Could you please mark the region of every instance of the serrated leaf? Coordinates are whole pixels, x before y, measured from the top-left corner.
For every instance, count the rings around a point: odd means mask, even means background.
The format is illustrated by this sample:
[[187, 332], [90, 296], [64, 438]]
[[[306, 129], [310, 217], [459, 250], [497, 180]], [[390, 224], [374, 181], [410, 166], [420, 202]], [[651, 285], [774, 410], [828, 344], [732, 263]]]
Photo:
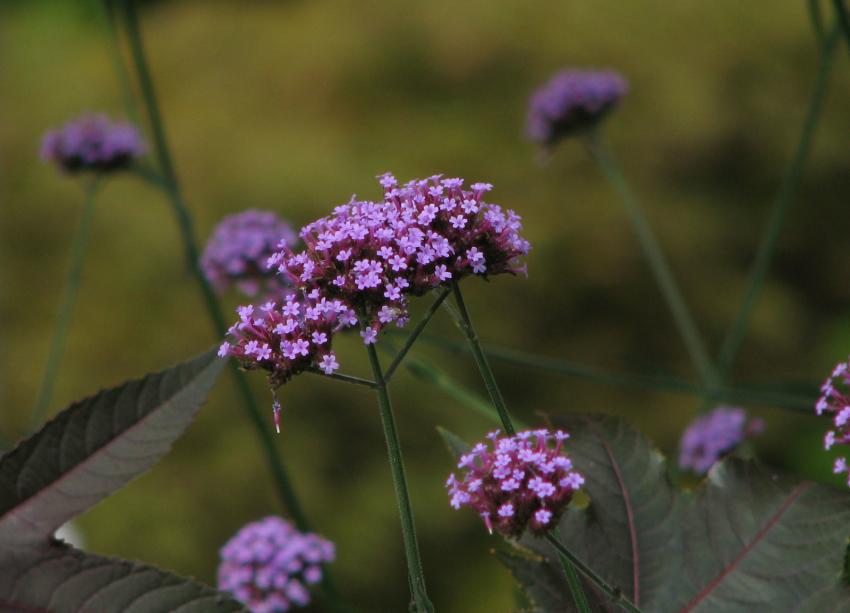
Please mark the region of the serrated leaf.
[[241, 604], [224, 594], [197, 582], [141, 563], [108, 558], [85, 553], [58, 542], [25, 545], [0, 553], [0, 611], [36, 613], [74, 613], [79, 612], [120, 613], [227, 613], [248, 611]]
[[470, 446], [458, 436], [446, 429], [440, 426], [437, 426], [438, 433], [452, 456], [457, 459], [469, 450]]
[[98, 502], [150, 468], [170, 450], [172, 444], [188, 426], [217, 378], [224, 362], [209, 352], [200, 357], [171, 368], [99, 393], [65, 409], [36, 433], [0, 458], [0, 553], [10, 548], [46, 540], [60, 525]]
[[[559, 525], [564, 543], [608, 582], [621, 588], [642, 610], [655, 612], [836, 611], [847, 610], [850, 594], [842, 582], [842, 566], [850, 528], [850, 493], [807, 482], [799, 483], [751, 461], [728, 459], [713, 467], [706, 482], [694, 493], [677, 490], [669, 483], [664, 459], [641, 434], [618, 418], [572, 415], [554, 421], [572, 433], [567, 449], [577, 468], [584, 473], [591, 502], [585, 509], [570, 508]], [[521, 542], [539, 557], [510, 557], [507, 564], [541, 612], [551, 613], [575, 610], [569, 590], [558, 572], [559, 561], [542, 540], [527, 537]], [[595, 606], [606, 606], [606, 599], [596, 591], [585, 590]]]

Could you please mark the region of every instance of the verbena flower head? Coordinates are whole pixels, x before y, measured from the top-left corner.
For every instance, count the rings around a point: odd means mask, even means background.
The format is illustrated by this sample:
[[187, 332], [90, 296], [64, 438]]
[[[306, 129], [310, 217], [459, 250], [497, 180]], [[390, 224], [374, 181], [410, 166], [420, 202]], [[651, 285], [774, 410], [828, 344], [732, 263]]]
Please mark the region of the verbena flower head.
[[533, 94], [530, 101], [527, 123], [527, 135], [534, 141], [547, 146], [551, 146], [561, 139], [572, 135], [599, 122], [619, 101], [628, 92], [628, 83], [622, 76], [613, 71], [567, 69], [557, 73]]
[[[824, 446], [827, 451], [835, 444], [844, 445], [850, 444], [850, 361], [838, 363], [821, 387], [821, 395], [816, 404], [815, 409], [817, 415], [828, 415], [832, 421], [832, 428], [827, 431], [824, 440]], [[835, 474], [848, 474], [848, 485], [850, 485], [850, 472], [846, 458], [840, 457], [835, 460], [833, 470]]]
[[287, 611], [291, 608], [306, 606], [311, 601], [308, 586], [320, 582], [322, 578], [322, 564], [332, 562], [335, 558], [334, 544], [312, 533], [300, 533], [288, 522], [279, 517], [271, 516], [244, 526], [225, 545], [220, 552], [221, 561], [218, 571], [218, 586], [220, 590], [229, 592], [254, 613], [279, 613]]
[[86, 171], [108, 172], [125, 168], [131, 165], [134, 160], [146, 152], [146, 148], [138, 131], [133, 125], [123, 122], [114, 122], [104, 115], [94, 115], [88, 114], [65, 124], [62, 128], [45, 133], [41, 147], [41, 158], [45, 161], [53, 162], [66, 172], [75, 173]]
[[479, 443], [461, 457], [458, 466], [461, 476], [450, 475], [446, 484], [450, 497], [450, 505], [457, 510], [466, 505], [478, 512], [490, 532], [494, 529], [508, 536], [519, 536], [527, 529], [539, 536], [555, 526], [575, 492], [584, 484], [584, 477], [574, 469], [571, 460], [562, 453], [563, 442], [570, 436], [562, 431], [552, 432], [542, 429], [521, 432], [512, 437], [499, 437], [498, 430], [488, 435], [489, 443]]
[[325, 298], [341, 300], [357, 313], [365, 315], [364, 343], [372, 343], [379, 329], [392, 322], [402, 327], [408, 320], [407, 301], [409, 296], [420, 296], [432, 289], [470, 275], [488, 277], [499, 274], [525, 272], [520, 258], [529, 252], [530, 244], [520, 236], [521, 222], [517, 214], [485, 201], [483, 195], [493, 187], [485, 183], [475, 183], [465, 190], [463, 179], [435, 176], [399, 185], [394, 176], [388, 173], [379, 177], [385, 197], [379, 202], [353, 200], [335, 208], [333, 213], [304, 227], [299, 233], [307, 248], [297, 253], [287, 248], [272, 256], [270, 263], [278, 266], [280, 272], [305, 291], [318, 289]]
[[261, 369], [268, 372], [271, 385], [277, 387], [287, 381], [294, 375], [309, 369], [319, 369], [329, 375], [339, 367], [331, 347], [332, 337], [341, 327], [351, 325], [357, 320], [354, 314], [341, 300], [321, 297], [317, 289], [304, 296], [292, 294], [280, 302], [270, 301], [258, 307], [251, 305], [240, 306], [237, 310], [240, 320], [228, 330], [228, 339], [223, 342], [219, 350], [219, 357], [234, 356], [245, 369]]
[[277, 250], [295, 245], [297, 238], [291, 226], [273, 212], [251, 209], [225, 217], [216, 227], [206, 246], [200, 262], [202, 270], [208, 280], [220, 294], [235, 286], [250, 298], [260, 294], [271, 297], [283, 297], [287, 284], [274, 268], [269, 268], [268, 259]]
[[724, 455], [731, 451], [747, 437], [761, 432], [764, 428], [764, 422], [759, 419], [748, 420], [746, 412], [742, 408], [721, 406], [698, 418], [690, 424], [684, 432], [680, 442], [679, 467], [685, 470], [690, 470], [698, 474], [704, 474]]

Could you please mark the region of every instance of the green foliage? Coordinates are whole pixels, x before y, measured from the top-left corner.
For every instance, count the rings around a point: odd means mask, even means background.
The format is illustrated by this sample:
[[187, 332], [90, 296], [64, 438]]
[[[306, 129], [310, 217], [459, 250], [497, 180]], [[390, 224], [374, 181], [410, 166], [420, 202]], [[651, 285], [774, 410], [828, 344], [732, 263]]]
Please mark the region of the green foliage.
[[237, 602], [201, 584], [140, 563], [111, 559], [80, 552], [51, 537], [57, 527], [110, 495], [162, 459], [191, 422], [215, 382], [224, 362], [211, 352], [174, 367], [96, 394], [65, 409], [36, 433], [0, 459], [0, 610], [74, 611], [83, 610], [102, 611], [244, 611]]
[[[668, 480], [665, 460], [638, 431], [618, 418], [572, 415], [554, 420], [573, 434], [567, 449], [575, 464], [585, 475], [590, 504], [585, 508], [571, 508], [559, 524], [564, 544], [645, 611], [764, 611], [790, 610], [820, 611], [850, 604], [850, 592], [843, 587], [842, 572], [850, 521], [850, 494], [808, 482], [797, 482], [755, 462], [727, 458], [713, 468], [704, 483], [693, 492], [679, 490]], [[523, 586], [539, 612], [573, 611], [573, 603], [555, 553], [541, 540], [525, 537], [514, 552], [501, 553], [500, 558]], [[602, 611], [608, 603], [585, 580], [587, 594]]]

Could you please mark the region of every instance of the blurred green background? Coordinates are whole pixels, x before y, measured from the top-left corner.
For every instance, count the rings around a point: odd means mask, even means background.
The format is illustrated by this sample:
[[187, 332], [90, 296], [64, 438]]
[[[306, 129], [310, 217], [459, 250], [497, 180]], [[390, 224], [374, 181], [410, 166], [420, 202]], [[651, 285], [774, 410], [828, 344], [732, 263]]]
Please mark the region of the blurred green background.
[[[491, 200], [518, 210], [534, 247], [528, 259], [529, 276], [466, 284], [469, 305], [485, 341], [619, 370], [695, 376], [618, 201], [577, 143], [566, 143], [545, 163], [522, 135], [527, 97], [535, 86], [562, 66], [613, 67], [629, 78], [632, 92], [606, 125], [608, 135], [645, 206], [704, 334], [716, 350], [737, 309], [761, 228], [800, 131], [818, 57], [804, 2], [748, 3], [735, 0], [663, 2], [485, 0], [408, 2], [155, 2], [142, 9], [146, 41], [178, 170], [202, 241], [222, 216], [251, 206], [275, 210], [299, 227], [352, 196], [380, 197], [375, 175], [392, 169], [402, 180], [441, 172], [496, 184]], [[83, 187], [37, 160], [42, 131], [86, 110], [124, 115], [124, 102], [98, 3], [42, 1], [0, 3], [0, 233], [0, 292], [0, 430], [8, 439], [23, 435], [43, 370]], [[162, 194], [128, 176], [111, 179], [99, 198], [93, 243], [51, 410], [105, 387], [182, 360], [216, 343], [197, 290], [185, 268], [174, 222]], [[736, 382], [817, 384], [850, 347], [848, 315], [850, 56], [841, 48], [811, 158], [735, 372]], [[213, 583], [218, 547], [243, 523], [281, 510], [230, 377], [223, 377], [194, 425], [162, 464], [78, 520], [91, 551], [142, 559]], [[275, 440], [315, 526], [338, 544], [337, 583], [365, 611], [404, 611], [407, 589], [398, 521], [374, 397], [369, 391], [304, 376], [283, 388], [284, 430]], [[434, 429], [438, 423], [472, 440], [491, 426], [402, 369], [393, 388], [431, 597], [442, 612], [509, 611], [515, 585], [490, 553], [499, 541], [488, 536], [473, 513], [451, 511], [442, 484], [452, 464]], [[511, 409], [533, 421], [535, 411], [601, 411], [628, 416], [668, 454], [701, 403], [693, 397], [594, 384], [499, 364], [497, 368]], [[831, 459], [819, 450], [823, 425], [805, 413], [755, 408], [769, 426], [755, 448], [770, 463], [828, 482]], [[423, 347], [434, 362], [483, 394], [470, 359]], [[346, 371], [365, 374], [365, 359], [358, 338], [338, 340]], [[250, 377], [265, 408], [269, 397], [261, 375]], [[440, 315], [433, 330], [454, 337], [452, 326]]]

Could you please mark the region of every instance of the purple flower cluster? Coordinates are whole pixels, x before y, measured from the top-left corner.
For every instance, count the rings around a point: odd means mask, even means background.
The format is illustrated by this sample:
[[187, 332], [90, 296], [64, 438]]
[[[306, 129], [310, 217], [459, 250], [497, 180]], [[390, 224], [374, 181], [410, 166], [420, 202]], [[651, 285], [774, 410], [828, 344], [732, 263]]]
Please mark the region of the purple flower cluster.
[[530, 139], [547, 146], [553, 145], [561, 139], [594, 125], [613, 108], [628, 91], [628, 83], [621, 75], [612, 71], [604, 71], [569, 69], [557, 73], [533, 94], [530, 101], [527, 123], [527, 133]]
[[237, 310], [240, 320], [228, 330], [230, 338], [222, 343], [218, 352], [219, 357], [234, 356], [245, 369], [261, 369], [267, 371], [273, 387], [277, 387], [289, 380], [291, 376], [312, 368], [320, 369], [327, 374], [334, 372], [339, 366], [331, 346], [332, 335], [342, 327], [356, 324], [356, 315], [341, 300], [320, 298], [318, 290], [313, 290], [304, 299], [292, 294], [280, 303], [269, 301], [258, 308], [252, 305], [239, 306]]
[[[838, 363], [821, 387], [821, 395], [815, 406], [816, 415], [829, 414], [832, 420], [833, 427], [825, 433], [824, 446], [827, 451], [835, 444], [845, 445], [850, 443], [850, 361]], [[835, 460], [833, 470], [834, 474], [848, 474], [848, 485], [850, 485], [850, 471], [846, 457], [840, 457]]]
[[69, 122], [60, 129], [50, 131], [44, 136], [41, 147], [41, 159], [52, 162], [67, 172], [74, 173], [85, 171], [107, 172], [125, 168], [131, 165], [134, 160], [145, 153], [146, 149], [141, 137], [136, 128], [130, 124], [122, 122], [113, 122], [104, 115], [86, 115]]
[[478, 182], [465, 191], [462, 178], [444, 179], [439, 175], [400, 186], [391, 173], [379, 177], [385, 192], [382, 202], [355, 201], [336, 207], [332, 215], [305, 226], [299, 233], [306, 247], [297, 253], [287, 244], [269, 258], [266, 266], [275, 267], [294, 288], [293, 294], [281, 301], [271, 301], [258, 310], [247, 305], [238, 309], [240, 320], [232, 328], [218, 355], [237, 357], [245, 368], [260, 368], [269, 372], [271, 385], [278, 386], [304, 370], [314, 368], [330, 374], [339, 366], [330, 346], [334, 332], [360, 324], [364, 343], [374, 343], [381, 328], [393, 322], [401, 328], [408, 320], [407, 299], [468, 275], [487, 276], [525, 271], [518, 259], [529, 251], [531, 245], [520, 236], [521, 224], [517, 213], [483, 201], [483, 196], [493, 186]]
[[748, 422], [746, 413], [743, 409], [735, 407], [718, 407], [693, 421], [684, 432], [680, 442], [679, 466], [684, 470], [690, 470], [697, 474], [704, 474], [724, 455], [732, 450], [747, 437], [761, 432], [764, 428], [763, 420], [753, 419]]
[[298, 239], [291, 226], [273, 212], [250, 209], [227, 217], [216, 226], [200, 260], [201, 269], [208, 280], [219, 293], [225, 293], [233, 284], [247, 296], [254, 297], [259, 294], [272, 298], [283, 298], [288, 284], [268, 264], [269, 257], [283, 247], [293, 247]]
[[530, 244], [520, 236], [521, 222], [517, 213], [483, 201], [484, 194], [492, 188], [491, 184], [475, 183], [465, 190], [462, 179], [436, 176], [399, 185], [395, 177], [388, 173], [378, 178], [385, 191], [382, 202], [355, 201], [336, 207], [333, 214], [305, 226], [299, 234], [307, 247], [299, 253], [286, 249], [272, 257], [280, 272], [305, 291], [317, 289], [328, 298], [340, 299], [365, 318], [364, 342], [371, 343], [384, 325], [394, 322], [401, 327], [408, 320], [407, 297], [422, 295], [432, 289], [468, 275], [487, 276], [525, 271], [518, 259], [529, 251]]
[[220, 551], [221, 561], [218, 571], [218, 589], [231, 593], [254, 613], [279, 613], [287, 611], [293, 606], [302, 607], [310, 603], [310, 594], [307, 586], [322, 581], [321, 564], [331, 562], [336, 558], [334, 544], [312, 533], [300, 533], [288, 522], [279, 517], [271, 516], [244, 526], [225, 545]]
[[469, 506], [478, 512], [491, 534], [494, 529], [508, 536], [520, 536], [527, 527], [535, 534], [542, 534], [555, 526], [573, 495], [584, 483], [582, 475], [574, 470], [571, 460], [562, 454], [562, 445], [569, 435], [561, 431], [552, 432], [542, 429], [521, 432], [512, 437], [499, 437], [498, 430], [487, 435], [493, 449], [480, 442], [460, 458], [457, 468], [464, 472], [460, 480], [452, 473], [446, 483], [452, 508]]

